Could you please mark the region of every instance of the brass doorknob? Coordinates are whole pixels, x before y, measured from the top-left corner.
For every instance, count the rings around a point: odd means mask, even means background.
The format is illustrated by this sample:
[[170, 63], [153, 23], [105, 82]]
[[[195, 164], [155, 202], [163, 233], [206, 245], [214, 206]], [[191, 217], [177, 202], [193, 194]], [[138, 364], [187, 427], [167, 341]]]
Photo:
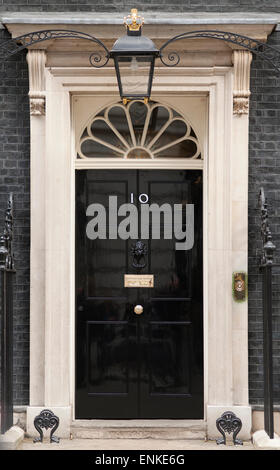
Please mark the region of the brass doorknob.
[[134, 313], [138, 315], [141, 315], [143, 313], [143, 309], [142, 305], [136, 305], [134, 308]]

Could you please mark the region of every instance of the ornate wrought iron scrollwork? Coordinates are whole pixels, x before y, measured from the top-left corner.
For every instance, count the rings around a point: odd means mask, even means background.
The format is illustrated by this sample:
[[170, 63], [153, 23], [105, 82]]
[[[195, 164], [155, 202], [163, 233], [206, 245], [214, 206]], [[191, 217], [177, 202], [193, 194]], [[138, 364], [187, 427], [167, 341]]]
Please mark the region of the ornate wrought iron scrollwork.
[[259, 195], [259, 206], [261, 210], [261, 227], [262, 247], [262, 251], [261, 258], [260, 262], [261, 266], [272, 265], [273, 263], [273, 255], [276, 248], [272, 240], [272, 234], [269, 226], [268, 217], [268, 207], [263, 188], [261, 188]]
[[91, 65], [96, 68], [101, 68], [105, 66], [108, 62], [110, 58], [110, 56], [108, 55], [103, 55], [98, 52], [94, 52], [90, 55], [89, 60]]
[[[257, 56], [259, 56], [264, 60], [270, 63], [273, 68], [280, 72], [280, 52], [279, 50], [260, 41], [246, 36], [235, 33], [225, 31], [213, 30], [199, 30], [195, 31], [191, 31], [177, 35], [165, 42], [159, 50], [159, 57], [163, 64], [170, 67], [178, 64], [180, 59], [179, 53], [173, 52], [167, 53], [170, 63], [166, 62], [163, 52], [169, 45], [180, 40], [187, 39], [203, 38], [220, 40], [237, 45], [248, 50]], [[175, 55], [177, 56], [176, 63], [172, 63], [175, 59]]]
[[110, 52], [102, 41], [90, 34], [71, 30], [42, 30], [28, 33], [6, 41], [0, 45], [0, 57], [2, 61], [8, 59], [8, 57], [34, 44], [49, 40], [58, 39], [83, 39], [96, 44], [102, 49], [103, 53], [102, 55], [99, 51], [91, 53], [89, 60], [91, 65], [98, 68], [105, 66], [108, 62], [110, 57]]
[[34, 426], [37, 431], [38, 431], [39, 435], [39, 437], [35, 438], [33, 441], [34, 443], [39, 442], [43, 442], [43, 429], [47, 429], [51, 428], [50, 437], [50, 442], [59, 443], [59, 438], [55, 436], [54, 437], [54, 433], [57, 429], [59, 425], [59, 419], [52, 411], [48, 409], [43, 409], [39, 415], [35, 417], [34, 422]]
[[[280, 51], [273, 47], [256, 39], [235, 33], [225, 31], [213, 30], [199, 30], [182, 33], [175, 36], [164, 43], [159, 50], [159, 57], [163, 64], [170, 67], [176, 66], [181, 61], [178, 52], [166, 52], [167, 58], [166, 60], [165, 50], [169, 45], [180, 40], [187, 39], [203, 38], [221, 40], [238, 46], [246, 49], [268, 62], [275, 69], [280, 73]], [[90, 34], [78, 31], [68, 30], [42, 30], [31, 32], [3, 42], [0, 46], [0, 57], [2, 61], [6, 60], [10, 56], [30, 46], [44, 41], [63, 38], [88, 40], [98, 45], [103, 50], [103, 55], [98, 51], [91, 54], [89, 58], [91, 65], [98, 68], [105, 66], [108, 62], [111, 56], [110, 52], [102, 41]]]
[[10, 270], [14, 270], [14, 257], [12, 249], [13, 231], [13, 196], [10, 192], [8, 200], [8, 205], [6, 210], [5, 223], [3, 234], [0, 237], [0, 269]]
[[165, 54], [160, 54], [160, 59], [163, 64], [168, 67], [174, 67], [178, 65], [180, 61], [180, 57], [178, 53], [174, 51], [170, 52], [167, 52], [165, 56]]
[[231, 411], [227, 411], [223, 413], [221, 417], [216, 420], [216, 426], [218, 430], [222, 435], [223, 437], [216, 440], [218, 441], [216, 441], [218, 445], [222, 444], [226, 444], [226, 438], [225, 433], [227, 432], [229, 434], [233, 433], [233, 441], [234, 445], [243, 445], [243, 442], [239, 439], [237, 439], [237, 435], [240, 431], [242, 427], [242, 423], [240, 419], [232, 412]]
[[132, 266], [137, 269], [142, 269], [146, 266], [146, 262], [145, 257], [147, 254], [147, 249], [145, 244], [141, 241], [137, 241], [131, 248], [131, 252], [133, 256], [133, 259]]

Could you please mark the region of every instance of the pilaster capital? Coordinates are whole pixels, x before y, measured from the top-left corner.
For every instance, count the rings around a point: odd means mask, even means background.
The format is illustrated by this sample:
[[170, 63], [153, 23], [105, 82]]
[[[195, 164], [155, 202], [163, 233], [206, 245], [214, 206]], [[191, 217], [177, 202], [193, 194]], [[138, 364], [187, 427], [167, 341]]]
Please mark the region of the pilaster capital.
[[45, 75], [46, 53], [44, 50], [29, 50], [27, 54], [27, 59], [29, 71], [29, 87], [30, 109], [30, 115], [45, 115]]
[[234, 77], [233, 100], [233, 113], [238, 115], [247, 114], [249, 113], [250, 82], [250, 69], [252, 58], [252, 53], [246, 50], [234, 50], [232, 59], [234, 67]]

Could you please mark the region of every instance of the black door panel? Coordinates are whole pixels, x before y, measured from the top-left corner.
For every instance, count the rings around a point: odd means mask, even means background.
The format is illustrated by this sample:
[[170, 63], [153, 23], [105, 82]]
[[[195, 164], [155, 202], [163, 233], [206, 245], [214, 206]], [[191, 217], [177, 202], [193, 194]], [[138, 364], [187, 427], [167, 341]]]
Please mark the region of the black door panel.
[[[202, 171], [180, 170], [79, 170], [76, 179], [76, 360], [76, 418], [92, 419], [97, 418], [110, 419], [159, 418], [194, 419], [203, 418], [203, 356], [202, 213]], [[137, 240], [119, 240], [112, 220], [107, 217], [103, 233], [104, 239], [90, 240], [86, 234], [86, 226], [90, 219], [86, 214], [88, 206], [93, 203], [103, 204], [108, 214], [109, 195], [118, 197], [118, 205], [131, 202], [133, 193], [133, 203], [140, 209], [141, 205], [138, 198], [140, 194], [148, 195], [149, 204], [194, 204], [194, 244], [191, 250], [176, 250], [174, 235], [169, 239], [163, 239], [163, 217], [159, 220], [161, 239], [152, 239], [152, 226], [149, 227], [150, 238], [143, 240], [147, 249], [145, 268], [137, 271], [132, 265], [133, 260], [131, 249]], [[124, 274], [138, 274], [154, 274], [154, 288], [124, 288]], [[140, 303], [144, 309], [142, 315], [136, 315], [133, 308]], [[138, 220], [140, 229], [140, 214]]]

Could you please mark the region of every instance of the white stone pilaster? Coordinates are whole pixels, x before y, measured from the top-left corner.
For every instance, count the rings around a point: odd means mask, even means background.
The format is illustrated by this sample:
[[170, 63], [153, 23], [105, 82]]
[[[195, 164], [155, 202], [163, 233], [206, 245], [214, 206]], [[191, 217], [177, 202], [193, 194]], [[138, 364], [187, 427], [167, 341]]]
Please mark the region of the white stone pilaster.
[[72, 215], [71, 194], [71, 186], [72, 182], [70, 145], [71, 141], [70, 128], [70, 100], [69, 93], [56, 83], [52, 76], [48, 73], [47, 85], [48, 97], [46, 112], [46, 161], [45, 168], [46, 188], [45, 241], [46, 245], [45, 270], [46, 274], [45, 283], [45, 401], [46, 407], [59, 406], [70, 406], [70, 358], [71, 354], [70, 333], [71, 314], [70, 301], [72, 293], [72, 287], [70, 283], [71, 261], [71, 219]]
[[45, 380], [44, 375], [45, 345], [45, 117], [44, 113], [45, 93], [45, 67], [46, 55], [45, 51], [37, 50], [30, 50], [27, 55], [27, 59], [29, 71], [30, 121], [30, 131], [31, 137], [30, 144], [30, 168], [31, 202], [31, 231], [30, 276], [30, 405], [39, 406], [44, 403], [44, 388]]

